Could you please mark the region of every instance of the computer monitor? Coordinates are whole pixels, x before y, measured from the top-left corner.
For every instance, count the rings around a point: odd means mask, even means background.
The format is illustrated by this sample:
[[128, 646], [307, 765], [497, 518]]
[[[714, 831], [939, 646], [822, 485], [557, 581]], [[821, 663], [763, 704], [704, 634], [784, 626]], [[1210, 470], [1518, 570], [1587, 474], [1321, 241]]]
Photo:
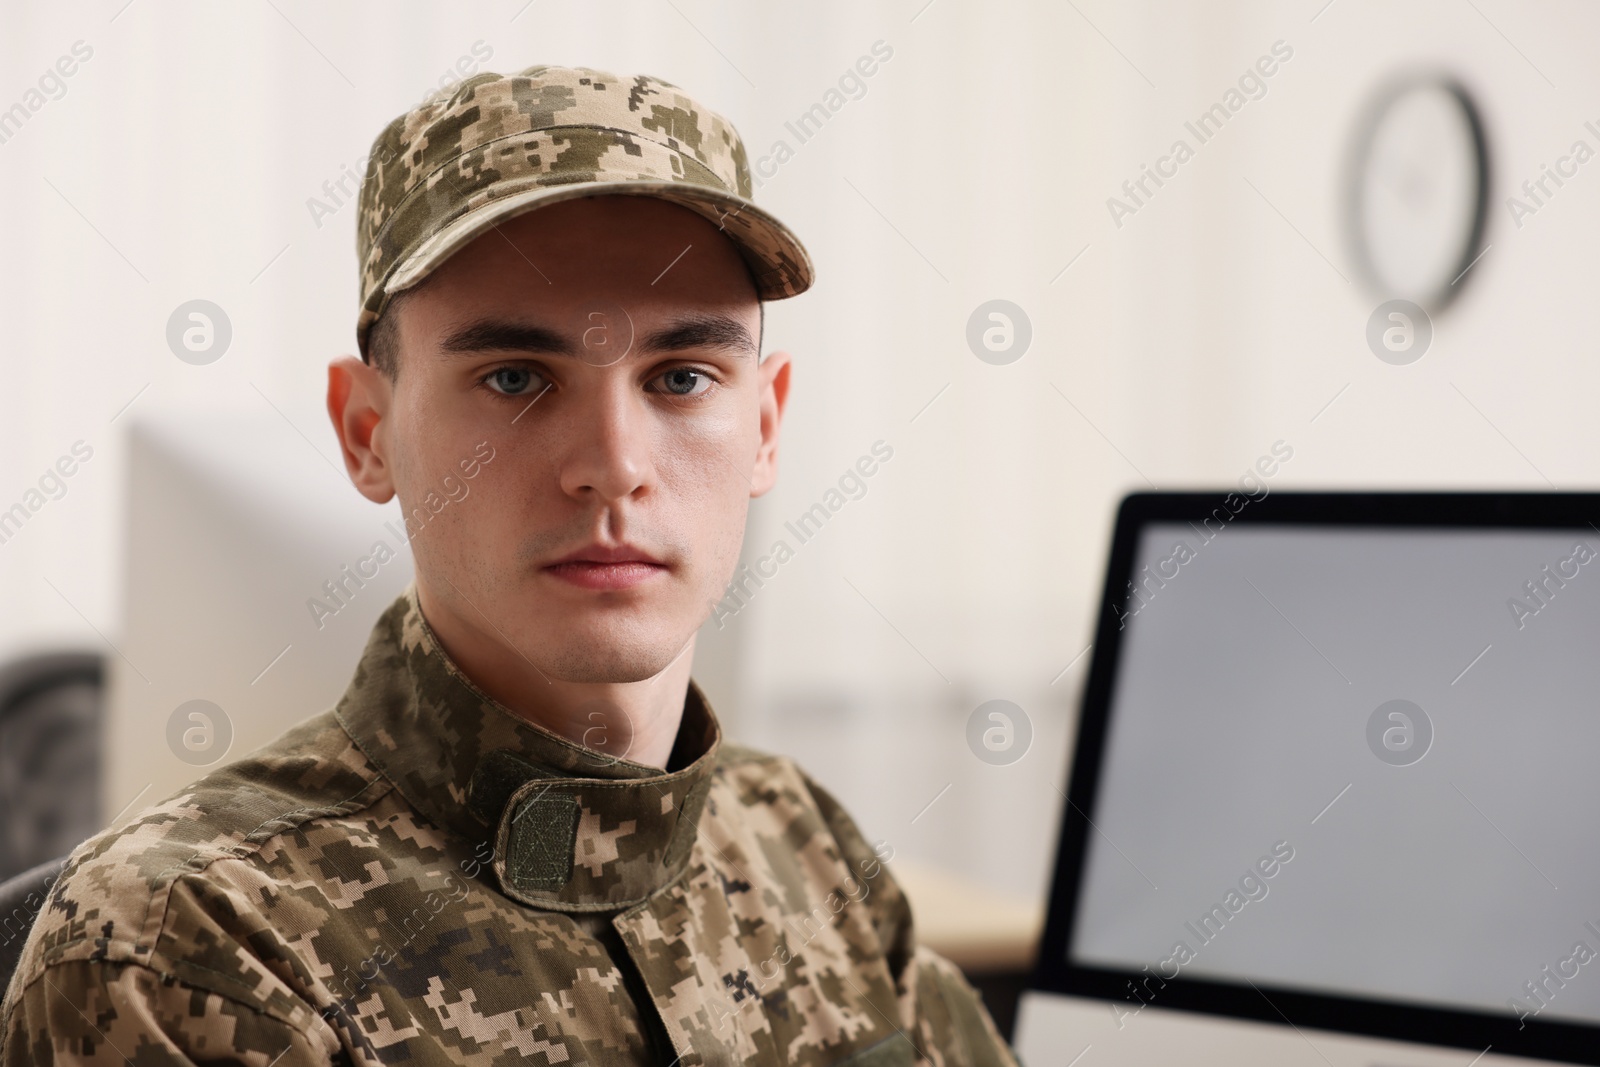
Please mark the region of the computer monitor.
[[1290, 493], [1136, 493], [1123, 501], [1116, 525], [1067, 793], [1053, 889], [1037, 974], [1020, 1004], [1017, 1047], [1028, 1066], [1132, 1063], [1600, 1063], [1600, 528], [1600, 495], [1559, 493]]

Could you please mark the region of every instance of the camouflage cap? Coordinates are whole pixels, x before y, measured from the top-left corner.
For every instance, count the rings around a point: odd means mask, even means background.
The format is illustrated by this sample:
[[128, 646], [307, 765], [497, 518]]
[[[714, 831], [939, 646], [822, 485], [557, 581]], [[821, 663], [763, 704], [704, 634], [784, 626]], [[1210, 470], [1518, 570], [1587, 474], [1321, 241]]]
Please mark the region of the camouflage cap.
[[370, 327], [395, 293], [417, 284], [448, 257], [504, 219], [559, 201], [608, 194], [648, 195], [678, 204], [714, 222], [733, 242], [748, 265], [762, 301], [798, 295], [812, 284], [813, 268], [803, 245], [783, 223], [754, 205], [747, 153], [733, 125], [668, 82], [644, 74], [625, 78], [594, 69], [536, 65], [512, 75], [482, 71], [394, 119], [375, 140], [360, 192], [357, 241], [361, 303], [356, 336], [364, 359]]

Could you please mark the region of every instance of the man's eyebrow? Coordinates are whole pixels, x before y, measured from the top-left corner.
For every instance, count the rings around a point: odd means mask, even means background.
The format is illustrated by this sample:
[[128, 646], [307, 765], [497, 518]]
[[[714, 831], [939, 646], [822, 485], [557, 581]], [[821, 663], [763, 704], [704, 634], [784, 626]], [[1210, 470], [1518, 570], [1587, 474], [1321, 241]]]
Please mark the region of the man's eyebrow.
[[440, 350], [447, 354], [470, 354], [485, 351], [521, 351], [535, 353], [572, 355], [573, 348], [559, 332], [540, 325], [493, 319], [481, 319], [456, 328], [441, 341]]
[[[536, 354], [573, 356], [579, 347], [558, 331], [538, 324], [487, 318], [468, 323], [451, 331], [440, 343], [440, 351], [449, 355], [469, 354], [487, 351], [517, 351]], [[742, 355], [758, 356], [757, 345], [744, 324], [731, 317], [718, 314], [691, 314], [679, 318], [636, 342], [635, 349], [651, 354], [708, 348], [728, 349]]]
[[677, 351], [701, 348], [720, 348], [732, 350], [741, 355], [758, 355], [757, 345], [742, 322], [730, 317], [714, 314], [697, 314], [683, 317], [643, 339], [639, 346], [641, 350], [649, 353]]

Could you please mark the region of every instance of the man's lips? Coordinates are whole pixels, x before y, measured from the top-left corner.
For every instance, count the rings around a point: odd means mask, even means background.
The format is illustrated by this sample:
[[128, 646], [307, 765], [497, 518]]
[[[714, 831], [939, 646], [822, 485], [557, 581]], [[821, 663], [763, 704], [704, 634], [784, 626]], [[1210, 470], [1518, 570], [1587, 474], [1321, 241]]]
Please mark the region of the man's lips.
[[579, 587], [598, 590], [613, 590], [630, 588], [668, 571], [667, 566], [645, 551], [634, 546], [623, 544], [614, 546], [589, 545], [569, 553], [544, 568], [547, 573]]
[[631, 588], [667, 572], [666, 565], [636, 559], [613, 562], [586, 560], [565, 561], [544, 567], [546, 573], [579, 587], [597, 590], [615, 590]]
[[617, 546], [606, 546], [595, 544], [585, 546], [564, 555], [553, 561], [551, 565], [575, 562], [610, 563], [641, 562], [658, 565], [662, 562], [643, 549], [625, 543]]

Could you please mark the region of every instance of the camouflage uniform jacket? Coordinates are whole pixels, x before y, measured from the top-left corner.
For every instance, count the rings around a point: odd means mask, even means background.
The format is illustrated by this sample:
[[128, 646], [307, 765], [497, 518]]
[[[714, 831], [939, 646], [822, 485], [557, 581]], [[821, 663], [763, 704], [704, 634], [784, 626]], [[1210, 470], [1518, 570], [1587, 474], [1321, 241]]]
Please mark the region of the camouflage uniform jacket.
[[711, 708], [691, 681], [676, 746], [665, 770], [600, 755], [519, 719], [475, 687], [445, 655], [417, 607], [413, 586], [381, 615], [343, 699], [242, 761], [226, 766], [78, 848], [48, 896], [5, 996], [0, 1049], [5, 1064], [460, 1064], [481, 1065], [744, 1064], [1015, 1064], [977, 995], [950, 963], [914, 943], [908, 904], [882, 861], [837, 802], [786, 759], [723, 743]]

